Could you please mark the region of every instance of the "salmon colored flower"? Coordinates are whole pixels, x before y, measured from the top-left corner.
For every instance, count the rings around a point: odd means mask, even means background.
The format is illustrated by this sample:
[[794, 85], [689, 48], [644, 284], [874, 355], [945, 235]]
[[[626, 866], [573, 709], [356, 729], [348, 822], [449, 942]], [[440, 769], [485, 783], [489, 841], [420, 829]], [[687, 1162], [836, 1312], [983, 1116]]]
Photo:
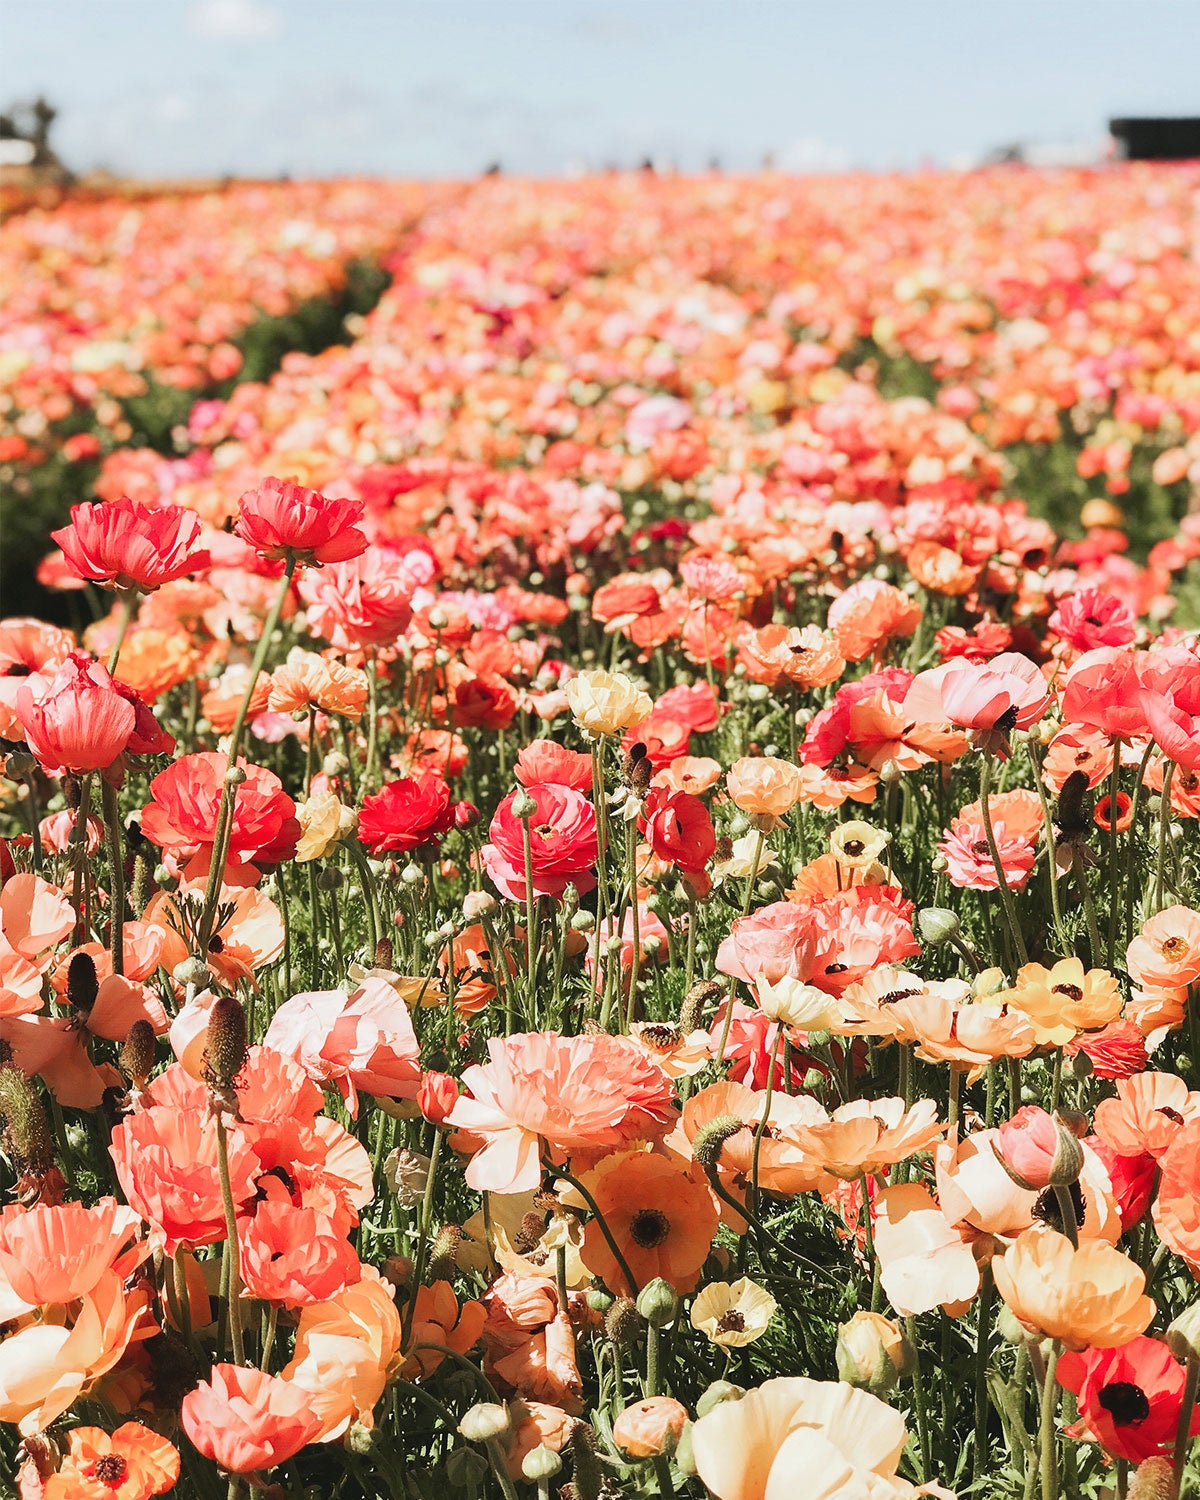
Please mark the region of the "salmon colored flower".
[[367, 537], [355, 527], [364, 510], [363, 502], [329, 499], [320, 493], [276, 478], [269, 478], [242, 495], [234, 533], [268, 560], [282, 560], [290, 555], [303, 564], [321, 565], [342, 562], [359, 556], [367, 547]]
[[661, 1138], [673, 1117], [673, 1087], [664, 1073], [630, 1039], [597, 1033], [568, 1037], [545, 1031], [488, 1040], [489, 1062], [465, 1069], [462, 1080], [469, 1092], [457, 1101], [446, 1122], [483, 1142], [465, 1170], [468, 1184], [477, 1190], [505, 1193], [534, 1189], [541, 1181], [540, 1151], [543, 1142], [556, 1160], [580, 1151], [608, 1150], [638, 1139]]
[[359, 651], [372, 647], [392, 647], [413, 617], [412, 600], [414, 591], [426, 580], [421, 569], [415, 572], [408, 561], [411, 554], [396, 554], [376, 545], [358, 549], [361, 554], [303, 574], [297, 589], [305, 605], [311, 629], [341, 651]]
[[47, 682], [43, 677], [28, 677], [17, 692], [16, 707], [25, 739], [45, 770], [55, 774], [66, 771], [78, 774], [108, 768], [126, 748], [138, 722], [135, 704], [121, 693], [104, 667], [80, 654], [70, 655]]
[[0, 1269], [17, 1297], [32, 1306], [70, 1303], [89, 1294], [107, 1273], [115, 1271], [123, 1281], [149, 1251], [145, 1242], [137, 1242], [142, 1222], [134, 1211], [108, 1196], [90, 1208], [75, 1202], [55, 1206], [39, 1205], [27, 1210], [12, 1205], [0, 1212]]
[[189, 636], [182, 631], [151, 628], [136, 628], [127, 632], [113, 679], [131, 688], [145, 703], [152, 704], [165, 693], [198, 675], [201, 669], [200, 658]]
[[[142, 811], [141, 829], [146, 838], [181, 857], [188, 857], [214, 841], [224, 778], [229, 768], [228, 756], [214, 752], [199, 752], [181, 757], [150, 782], [151, 799]], [[247, 778], [239, 785], [229, 836], [230, 853], [234, 858], [270, 861], [288, 856], [299, 833], [294, 801], [286, 793], [279, 778], [267, 768], [242, 763]]]
[[184, 1430], [195, 1449], [230, 1473], [245, 1474], [270, 1469], [287, 1460], [316, 1438], [322, 1426], [309, 1393], [296, 1383], [250, 1368], [228, 1364], [214, 1364], [210, 1377], [183, 1398], [180, 1415]]
[[833, 1177], [851, 1179], [880, 1172], [911, 1155], [931, 1148], [944, 1134], [947, 1127], [936, 1122], [937, 1106], [934, 1100], [920, 1100], [909, 1110], [901, 1097], [878, 1100], [857, 1100], [837, 1108], [826, 1120], [785, 1129], [785, 1137]]
[[598, 1211], [637, 1283], [628, 1287], [626, 1275], [597, 1219], [588, 1221], [581, 1254], [585, 1266], [614, 1290], [632, 1295], [659, 1276], [681, 1293], [691, 1292], [696, 1285], [718, 1224], [718, 1213], [707, 1187], [694, 1181], [665, 1158], [640, 1152], [604, 1161], [592, 1177], [592, 1194]]
[[1115, 1348], [1143, 1332], [1154, 1316], [1155, 1304], [1145, 1293], [1145, 1274], [1126, 1256], [1108, 1244], [1088, 1240], [1075, 1249], [1067, 1237], [1053, 1230], [1031, 1229], [1022, 1233], [1004, 1255], [991, 1262], [996, 1287], [1018, 1320], [1033, 1333], [1063, 1341], [1070, 1350]]
[[1039, 964], [1028, 964], [1019, 969], [1014, 987], [990, 997], [993, 1004], [1006, 1005], [1028, 1017], [1036, 1032], [1039, 1044], [1062, 1045], [1072, 1040], [1077, 1032], [1098, 1030], [1120, 1017], [1122, 998], [1117, 980], [1108, 971], [1100, 969], [1085, 970], [1079, 958], [1062, 959], [1049, 970]]
[[365, 673], [340, 661], [315, 653], [293, 647], [284, 663], [272, 672], [268, 707], [272, 712], [299, 713], [317, 709], [355, 721], [361, 718], [368, 695], [368, 680]]
[[68, 632], [50, 624], [34, 619], [14, 618], [0, 621], [0, 737], [19, 741], [24, 735], [16, 705], [18, 693], [30, 675], [37, 675], [49, 680], [75, 649], [75, 638]]
[[43, 1500], [144, 1500], [172, 1489], [180, 1475], [180, 1453], [170, 1441], [138, 1422], [126, 1422], [111, 1434], [97, 1427], [75, 1427], [67, 1434], [68, 1449], [57, 1472], [50, 1476], [43, 1492]]
[[[445, 1361], [444, 1349], [448, 1348], [457, 1353], [467, 1354], [479, 1341], [487, 1315], [481, 1303], [470, 1299], [461, 1305], [448, 1282], [438, 1282], [430, 1286], [423, 1285], [417, 1289], [410, 1340], [406, 1359], [399, 1372], [408, 1379], [431, 1375]], [[415, 1347], [421, 1344], [439, 1344], [441, 1349]]]
[[1163, 1156], [1185, 1127], [1200, 1117], [1200, 1092], [1190, 1091], [1184, 1080], [1176, 1074], [1150, 1070], [1116, 1081], [1116, 1098], [1105, 1098], [1097, 1104], [1094, 1115], [1095, 1132], [1118, 1154], [1133, 1156], [1145, 1152], [1156, 1158]]
[[123, 496], [112, 503], [74, 505], [71, 510], [71, 525], [50, 535], [61, 548], [69, 568], [81, 579], [122, 589], [134, 588], [149, 593], [163, 584], [208, 568], [211, 555], [198, 545], [202, 529], [200, 517], [193, 511], [177, 506], [150, 507]]
[[1177, 1254], [1184, 1258], [1195, 1273], [1200, 1265], [1200, 1125], [1193, 1116], [1182, 1126], [1176, 1125], [1171, 1134], [1171, 1141], [1165, 1152], [1157, 1158], [1161, 1176], [1152, 1211], [1154, 1223], [1162, 1240]]
[[1148, 988], [1168, 990], [1185, 988], [1200, 978], [1200, 913], [1177, 903], [1152, 916], [1143, 923], [1140, 931], [1128, 946], [1126, 960], [1128, 971], [1133, 982]]
[[613, 1442], [628, 1458], [639, 1460], [672, 1453], [677, 1445], [688, 1419], [687, 1409], [672, 1397], [656, 1396], [646, 1398], [627, 1407], [617, 1417], [612, 1427]]
[[588, 792], [592, 786], [592, 764], [591, 757], [569, 749], [549, 739], [538, 739], [523, 748], [517, 757], [513, 770], [516, 778], [523, 786], [529, 787], [542, 783], [552, 783], [570, 787], [579, 792]]
[[291, 1308], [327, 1301], [344, 1287], [358, 1280], [362, 1270], [359, 1259], [346, 1239], [337, 1232], [331, 1220], [313, 1210], [288, 1203], [266, 1201], [253, 1206], [253, 1211], [239, 1218], [240, 1270], [248, 1295]]
[[922, 618], [921, 606], [892, 585], [875, 579], [864, 579], [852, 585], [834, 601], [829, 610], [828, 623], [841, 654], [847, 661], [857, 662], [882, 649], [890, 640], [910, 636]]
[[780, 820], [799, 800], [801, 785], [800, 770], [790, 763], [773, 757], [742, 757], [732, 765], [726, 776], [726, 787], [731, 799], [740, 810], [761, 821], [764, 830], [778, 826]]

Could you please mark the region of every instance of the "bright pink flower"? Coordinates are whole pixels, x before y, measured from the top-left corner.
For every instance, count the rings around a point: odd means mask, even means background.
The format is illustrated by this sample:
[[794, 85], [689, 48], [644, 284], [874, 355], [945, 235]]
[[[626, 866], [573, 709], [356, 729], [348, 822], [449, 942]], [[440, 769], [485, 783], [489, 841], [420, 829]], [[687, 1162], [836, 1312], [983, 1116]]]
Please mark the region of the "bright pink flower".
[[[535, 894], [559, 898], [568, 884], [573, 884], [583, 894], [595, 886], [594, 868], [598, 853], [596, 814], [590, 802], [575, 789], [551, 783], [538, 783], [520, 794], [532, 797], [537, 807], [529, 819], [532, 875]], [[491, 840], [480, 851], [489, 876], [500, 891], [510, 900], [525, 901], [526, 879], [523, 825], [512, 809], [517, 792], [510, 793], [499, 805], [489, 827]]]
[[234, 529], [237, 535], [267, 559], [281, 560], [292, 554], [299, 562], [318, 565], [342, 562], [356, 557], [367, 549], [367, 538], [355, 525], [365, 509], [362, 502], [330, 499], [317, 492], [277, 478], [269, 478], [241, 496], [239, 518]]
[[71, 510], [72, 525], [50, 534], [62, 549], [68, 565], [82, 579], [123, 589], [135, 588], [149, 593], [166, 583], [208, 568], [210, 554], [198, 546], [202, 524], [198, 513], [178, 506], [150, 507], [123, 496], [113, 503], [77, 504]]
[[297, 587], [306, 606], [311, 628], [341, 650], [357, 650], [394, 645], [412, 618], [412, 595], [422, 582], [409, 565], [408, 557], [372, 545], [359, 555], [320, 571], [305, 573]]
[[1120, 647], [1130, 645], [1135, 637], [1136, 618], [1129, 605], [1115, 595], [1094, 587], [1084, 587], [1060, 602], [1048, 621], [1048, 627], [1079, 652], [1086, 652], [1101, 647]]
[[180, 1414], [185, 1433], [199, 1452], [230, 1473], [241, 1474], [270, 1469], [287, 1460], [316, 1438], [323, 1424], [313, 1407], [313, 1397], [304, 1388], [283, 1379], [245, 1366], [219, 1364], [214, 1366], [208, 1379], [184, 1397]]
[[1045, 679], [1035, 663], [1020, 654], [1007, 652], [993, 658], [987, 665], [974, 663], [963, 657], [957, 657], [917, 677], [903, 700], [904, 714], [926, 723], [946, 722], [977, 730], [1028, 728], [1043, 714], [1050, 701]]
[[[214, 840], [223, 782], [229, 763], [227, 755], [215, 752], [201, 752], [182, 757], [150, 782], [151, 800], [143, 810], [141, 832], [155, 844], [182, 856], [191, 855]], [[238, 787], [229, 845], [231, 855], [238, 858], [270, 860], [286, 857], [289, 844], [293, 850], [300, 831], [293, 800], [285, 793], [279, 778], [267, 768], [242, 763], [247, 778]]]

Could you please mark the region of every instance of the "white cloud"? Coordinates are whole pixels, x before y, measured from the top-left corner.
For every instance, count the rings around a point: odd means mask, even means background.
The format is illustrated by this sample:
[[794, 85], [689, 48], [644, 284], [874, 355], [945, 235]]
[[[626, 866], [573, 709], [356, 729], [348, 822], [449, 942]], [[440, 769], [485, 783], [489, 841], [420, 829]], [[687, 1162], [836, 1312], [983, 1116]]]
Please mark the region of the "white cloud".
[[776, 154], [777, 165], [785, 171], [800, 174], [848, 171], [852, 165], [852, 159], [847, 151], [821, 138], [811, 137], [795, 140]]
[[197, 0], [188, 16], [188, 27], [193, 33], [210, 40], [239, 42], [263, 40], [278, 35], [282, 28], [282, 17], [278, 10], [260, 0]]

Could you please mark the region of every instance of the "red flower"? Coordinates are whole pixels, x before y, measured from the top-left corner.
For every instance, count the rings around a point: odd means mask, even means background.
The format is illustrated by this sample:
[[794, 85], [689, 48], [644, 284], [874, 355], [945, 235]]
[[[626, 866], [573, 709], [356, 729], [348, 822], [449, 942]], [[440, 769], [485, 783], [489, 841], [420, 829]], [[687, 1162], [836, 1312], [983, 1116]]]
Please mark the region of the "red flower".
[[640, 825], [645, 838], [657, 856], [674, 864], [680, 869], [692, 873], [702, 872], [715, 851], [716, 839], [715, 832], [708, 810], [699, 798], [684, 792], [669, 792], [661, 788], [651, 788], [645, 800], [644, 815]]
[[415, 1101], [424, 1117], [436, 1125], [442, 1124], [453, 1108], [459, 1097], [460, 1092], [457, 1080], [451, 1075], [442, 1072], [428, 1071], [423, 1076]]
[[113, 685], [117, 693], [134, 707], [136, 717], [133, 730], [125, 747], [128, 754], [139, 755], [169, 754], [174, 750], [176, 742], [173, 736], [163, 729], [149, 707], [135, 690], [119, 680], [114, 679]]
[[68, 566], [82, 579], [123, 589], [135, 588], [148, 593], [166, 583], [207, 568], [211, 559], [208, 552], [196, 546], [202, 529], [199, 514], [175, 505], [155, 509], [124, 496], [112, 503], [82, 503], [71, 508], [72, 525], [50, 534], [61, 548]]
[[237, 535], [265, 557], [276, 560], [292, 555], [301, 563], [320, 565], [345, 561], [361, 555], [368, 545], [365, 535], [355, 525], [363, 513], [363, 502], [331, 499], [315, 491], [275, 478], [267, 478], [255, 489], [241, 495], [239, 518], [234, 529]]
[[1081, 1052], [1091, 1060], [1094, 1076], [1114, 1080], [1128, 1077], [1145, 1070], [1148, 1060], [1145, 1038], [1140, 1030], [1132, 1021], [1117, 1020], [1097, 1031], [1082, 1033], [1065, 1047], [1066, 1055], [1072, 1057]]
[[185, 1396], [181, 1409], [182, 1424], [189, 1439], [200, 1453], [231, 1473], [247, 1473], [272, 1468], [293, 1456], [319, 1434], [323, 1422], [313, 1409], [313, 1396], [298, 1385], [254, 1369], [226, 1364], [214, 1365], [210, 1379]]
[[[143, 808], [141, 827], [144, 836], [164, 848], [187, 857], [213, 842], [224, 778], [229, 766], [228, 756], [215, 752], [200, 752], [182, 757], [150, 782], [151, 801]], [[296, 841], [300, 831], [292, 798], [287, 795], [278, 777], [267, 768], [242, 763], [246, 778], [238, 788], [230, 836], [230, 855], [236, 858], [277, 862]]]
[[107, 768], [125, 749], [138, 721], [136, 709], [102, 665], [81, 654], [73, 654], [64, 661], [48, 684], [39, 676], [26, 679], [17, 694], [17, 710], [30, 748], [45, 769], [52, 772], [66, 770], [77, 774]]
[[358, 838], [374, 855], [389, 851], [408, 851], [439, 840], [454, 824], [454, 812], [449, 785], [440, 777], [430, 773], [389, 782], [377, 793], [364, 798], [360, 812]]
[[[537, 807], [529, 819], [534, 894], [560, 897], [567, 884], [573, 884], [583, 894], [596, 885], [593, 870], [598, 854], [597, 818], [589, 801], [574, 789], [553, 783], [530, 785], [522, 794], [532, 798]], [[497, 887], [509, 900], [525, 900], [526, 873], [522, 820], [512, 811], [517, 792], [512, 792], [500, 803], [489, 827], [491, 842], [480, 849], [486, 870]]]
[[1157, 1166], [1156, 1158], [1146, 1151], [1132, 1156], [1121, 1155], [1099, 1136], [1090, 1134], [1084, 1141], [1100, 1159], [1108, 1174], [1121, 1221], [1123, 1234], [1140, 1222], [1149, 1207], [1156, 1186]]
[[[1137, 1464], [1150, 1457], [1169, 1452], [1173, 1446], [1186, 1380], [1186, 1372], [1162, 1342], [1141, 1334], [1118, 1348], [1063, 1352], [1057, 1368], [1059, 1384], [1078, 1395], [1080, 1422], [1072, 1436], [1092, 1435], [1110, 1454]], [[1200, 1410], [1193, 1417], [1190, 1432], [1200, 1431]]]

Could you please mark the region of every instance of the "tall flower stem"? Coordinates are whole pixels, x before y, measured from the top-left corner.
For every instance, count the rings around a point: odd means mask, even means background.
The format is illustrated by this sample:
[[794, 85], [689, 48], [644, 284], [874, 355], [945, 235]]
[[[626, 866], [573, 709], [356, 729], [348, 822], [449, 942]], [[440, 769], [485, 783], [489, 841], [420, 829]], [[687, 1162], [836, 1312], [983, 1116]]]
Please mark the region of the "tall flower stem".
[[418, 1227], [418, 1243], [412, 1282], [413, 1291], [405, 1308], [403, 1328], [402, 1348], [406, 1347], [411, 1336], [417, 1297], [425, 1270], [429, 1246], [429, 1231], [431, 1222], [437, 1170], [442, 1138], [441, 1132], [435, 1126]]
[[1160, 809], [1153, 900], [1155, 914], [1163, 909], [1164, 872], [1171, 817], [1171, 785], [1175, 763], [1167, 760], [1164, 771]]
[[137, 610], [140, 595], [136, 589], [128, 589], [122, 593], [122, 609], [116, 637], [110, 650], [107, 666], [110, 675], [114, 673], [119, 660], [121, 650], [130, 625]]
[[997, 877], [999, 892], [1007, 926], [1010, 932], [1019, 961], [1023, 965], [1028, 963], [1028, 953], [1019, 925], [1006, 874], [1001, 860], [990, 813], [989, 798], [992, 774], [992, 760], [990, 754], [984, 753], [980, 781], [980, 806], [986, 841]]
[[627, 1031], [637, 1015], [637, 991], [640, 963], [640, 940], [637, 877], [637, 821], [631, 818], [626, 825], [626, 856], [630, 896], [630, 909], [632, 928], [632, 950], [628, 1000], [623, 1030]]
[[113, 972], [120, 976], [124, 971], [124, 921], [126, 900], [124, 858], [121, 831], [119, 805], [116, 790], [102, 777], [101, 782], [102, 803], [111, 871], [110, 914], [110, 949]]
[[1056, 1427], [1057, 1387], [1056, 1372], [1061, 1346], [1058, 1340], [1053, 1340], [1047, 1360], [1041, 1397], [1040, 1420], [1040, 1468], [1042, 1500], [1060, 1500], [1057, 1473], [1057, 1436]]
[[1040, 801], [1043, 818], [1043, 827], [1048, 859], [1048, 879], [1055, 932], [1062, 956], [1069, 956], [1071, 950], [1065, 931], [1058, 885], [1058, 873], [1053, 820], [1046, 788], [1043, 780], [1041, 764], [1034, 748], [1035, 741], [1031, 736], [1027, 745], [1035, 785]]
[[1175, 1435], [1173, 1466], [1174, 1494], [1177, 1500], [1182, 1500], [1184, 1478], [1191, 1441], [1191, 1427], [1192, 1417], [1200, 1387], [1200, 1357], [1189, 1350], [1187, 1361], [1187, 1373], [1184, 1393]]
[[1110, 902], [1107, 940], [1107, 962], [1110, 968], [1114, 962], [1117, 938], [1121, 873], [1118, 858], [1119, 847], [1118, 814], [1118, 804], [1120, 780], [1120, 742], [1114, 742], [1112, 746], [1113, 758], [1109, 781], [1108, 881]]
[[[221, 843], [214, 842], [199, 931], [201, 956], [205, 954], [213, 932], [236, 805], [238, 782], [227, 774], [223, 785], [216, 832]], [[231, 731], [227, 762], [229, 771], [236, 769], [244, 729], [253, 695], [291, 586], [297, 563], [294, 555], [289, 554], [280, 586], [259, 638], [250, 670], [246, 688]]]
[[382, 932], [378, 897], [373, 873], [370, 868], [368, 857], [358, 842], [356, 837], [352, 834], [346, 845], [358, 870], [366, 904], [369, 942], [368, 960], [373, 964]]
[[227, 1310], [234, 1362], [240, 1365], [244, 1363], [244, 1350], [241, 1321], [241, 1289], [239, 1247], [237, 1235], [236, 1212], [232, 1194], [228, 1157], [228, 1146], [223, 1107], [217, 1106], [216, 1117], [219, 1177], [226, 1223], [226, 1237], [225, 1253], [228, 1271], [227, 1288]]
[[994, 1285], [990, 1269], [986, 1266], [983, 1270], [978, 1312], [974, 1390], [974, 1445], [972, 1465], [973, 1482], [978, 1484], [985, 1471], [987, 1456], [988, 1393], [987, 1382], [991, 1325], [991, 1311], [994, 1294]]

